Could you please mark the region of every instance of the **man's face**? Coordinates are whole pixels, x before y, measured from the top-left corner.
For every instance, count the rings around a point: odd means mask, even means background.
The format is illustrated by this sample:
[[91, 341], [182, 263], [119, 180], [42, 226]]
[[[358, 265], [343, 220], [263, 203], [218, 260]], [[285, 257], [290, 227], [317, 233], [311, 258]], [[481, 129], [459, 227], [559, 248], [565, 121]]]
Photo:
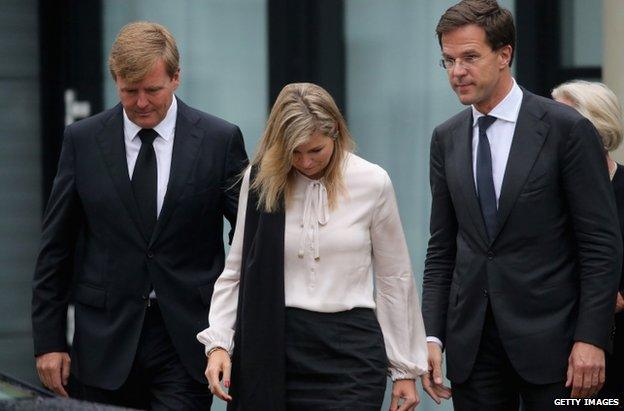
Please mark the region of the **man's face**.
[[179, 84], [179, 72], [176, 72], [171, 78], [167, 73], [164, 61], [158, 60], [152, 69], [141, 81], [131, 83], [118, 76], [116, 81], [119, 98], [130, 120], [137, 125], [143, 128], [153, 128], [163, 120], [172, 102], [174, 92], [177, 88]]
[[448, 68], [447, 72], [450, 84], [462, 104], [467, 105], [473, 104], [480, 112], [487, 113], [508, 93], [508, 85], [502, 79], [505, 72], [509, 73], [508, 63], [511, 56], [511, 46], [505, 46], [494, 52], [487, 42], [485, 31], [479, 26], [472, 24], [463, 26], [442, 35], [441, 41], [443, 58], [454, 62], [452, 68]]

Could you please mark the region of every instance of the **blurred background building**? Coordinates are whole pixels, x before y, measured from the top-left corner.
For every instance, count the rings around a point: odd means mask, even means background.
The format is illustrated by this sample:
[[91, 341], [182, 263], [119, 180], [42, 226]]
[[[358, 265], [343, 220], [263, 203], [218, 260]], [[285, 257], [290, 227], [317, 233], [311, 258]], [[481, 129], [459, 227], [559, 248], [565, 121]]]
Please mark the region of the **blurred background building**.
[[[107, 68], [107, 53], [120, 27], [134, 20], [151, 20], [167, 26], [177, 39], [181, 54], [181, 86], [176, 94], [191, 105], [240, 125], [249, 155], [253, 154], [272, 103], [283, 84], [296, 81], [312, 81], [328, 89], [344, 112], [361, 155], [387, 169], [394, 182], [419, 289], [428, 234], [429, 201], [428, 170], [429, 140], [435, 126], [462, 108], [447, 83], [445, 71], [437, 65], [441, 53], [434, 31], [438, 18], [455, 0], [56, 0], [3, 0], [0, 4], [0, 140], [0, 219], [0, 371], [37, 385], [30, 331], [30, 284], [39, 242], [41, 216], [54, 178], [64, 125], [117, 104], [118, 99]], [[531, 91], [548, 97], [553, 86], [573, 78], [605, 81], [624, 100], [624, 61], [621, 44], [624, 39], [624, 2], [617, 0], [501, 0], [501, 4], [513, 11], [519, 32], [514, 71], [517, 81]], [[450, 403], [440, 409], [425, 398], [421, 410], [451, 409]], [[219, 400], [212, 409], [224, 409]]]

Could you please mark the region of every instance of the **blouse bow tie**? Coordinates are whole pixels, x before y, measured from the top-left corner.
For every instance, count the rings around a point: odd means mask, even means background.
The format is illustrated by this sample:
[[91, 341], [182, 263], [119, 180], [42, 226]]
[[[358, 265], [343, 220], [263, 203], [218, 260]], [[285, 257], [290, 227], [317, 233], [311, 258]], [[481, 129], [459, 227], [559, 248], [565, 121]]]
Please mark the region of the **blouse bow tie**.
[[299, 246], [298, 257], [303, 259], [306, 240], [309, 238], [313, 248], [315, 261], [320, 259], [319, 244], [319, 226], [327, 224], [329, 217], [327, 191], [324, 185], [318, 181], [314, 181], [309, 183], [305, 193], [304, 208], [301, 224], [302, 229], [302, 233]]

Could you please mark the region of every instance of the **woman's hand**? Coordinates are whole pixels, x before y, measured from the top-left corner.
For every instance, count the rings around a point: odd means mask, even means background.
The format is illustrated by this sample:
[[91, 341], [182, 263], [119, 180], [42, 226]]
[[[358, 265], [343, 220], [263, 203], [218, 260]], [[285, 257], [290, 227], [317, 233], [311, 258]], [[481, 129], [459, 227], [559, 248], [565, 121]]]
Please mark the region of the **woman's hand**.
[[[405, 379], [403, 380], [397, 380], [393, 382], [392, 394], [390, 407], [390, 411], [412, 411], [416, 408], [420, 401], [416, 388], [414, 379]], [[400, 399], [403, 402], [399, 405]]]
[[624, 311], [624, 298], [621, 292], [618, 292], [617, 295], [615, 311], [616, 314], [621, 312]]
[[221, 378], [222, 376], [224, 388], [229, 388], [230, 384], [231, 366], [231, 361], [228, 353], [225, 349], [219, 348], [209, 352], [207, 360], [207, 367], [205, 373], [208, 380], [210, 390], [212, 394], [225, 401], [231, 401], [232, 397], [225, 392], [221, 384]]

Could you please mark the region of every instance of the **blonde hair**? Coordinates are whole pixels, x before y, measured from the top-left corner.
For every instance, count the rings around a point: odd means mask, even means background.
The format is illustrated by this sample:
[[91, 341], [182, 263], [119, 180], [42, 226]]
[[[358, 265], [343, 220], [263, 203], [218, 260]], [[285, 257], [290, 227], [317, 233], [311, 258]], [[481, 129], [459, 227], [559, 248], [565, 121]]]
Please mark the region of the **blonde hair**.
[[319, 132], [333, 139], [334, 145], [333, 153], [324, 173], [323, 180], [327, 191], [329, 207], [335, 208], [338, 196], [344, 190], [343, 177], [343, 165], [345, 157], [353, 150], [354, 144], [342, 115], [329, 93], [319, 86], [309, 83], [293, 83], [287, 85], [282, 89], [273, 106], [263, 135], [260, 141], [258, 150], [252, 162], [252, 166], [256, 166], [257, 172], [251, 186], [259, 195], [258, 208], [268, 212], [277, 211], [281, 206], [282, 199], [288, 202], [294, 173], [293, 166], [293, 153], [296, 147], [306, 143], [314, 133]]
[[157, 61], [163, 60], [167, 73], [171, 78], [179, 69], [179, 54], [174, 36], [161, 24], [143, 21], [129, 23], [121, 29], [111, 49], [108, 62], [111, 75], [115, 81], [118, 76], [131, 83], [141, 81], [148, 73]]
[[560, 85], [552, 90], [552, 97], [559, 100], [563, 99], [567, 100], [585, 117], [591, 121], [598, 131], [602, 139], [605, 150], [610, 152], [614, 150], [621, 144], [623, 137], [622, 108], [615, 94], [607, 87], [603, 84], [598, 82], [591, 82], [580, 80], [574, 80]]

